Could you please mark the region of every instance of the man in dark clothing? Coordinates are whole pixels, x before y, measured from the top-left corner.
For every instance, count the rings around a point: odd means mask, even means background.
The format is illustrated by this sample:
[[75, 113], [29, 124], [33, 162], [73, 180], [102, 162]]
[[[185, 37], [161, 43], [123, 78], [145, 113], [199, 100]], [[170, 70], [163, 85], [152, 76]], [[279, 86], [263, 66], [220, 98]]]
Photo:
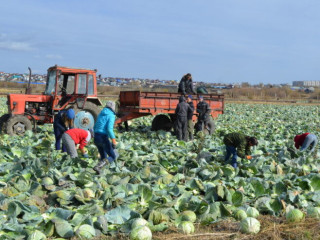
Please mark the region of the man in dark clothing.
[[182, 140], [187, 141], [187, 127], [188, 119], [187, 121], [188, 112], [191, 111], [188, 103], [186, 103], [184, 96], [180, 96], [179, 100], [179, 104], [177, 106], [175, 111], [176, 117], [176, 128], [178, 140]]
[[211, 110], [209, 104], [203, 100], [203, 96], [199, 96], [199, 102], [197, 105], [197, 110], [196, 110], [198, 114], [198, 121], [197, 125], [198, 127], [197, 131], [202, 131], [205, 126], [206, 126], [209, 121], [209, 118]]
[[183, 95], [190, 94], [196, 94], [196, 92], [193, 87], [192, 77], [190, 73], [187, 73], [187, 74], [183, 76], [179, 84], [178, 89], [178, 93], [182, 93]]
[[241, 158], [247, 158], [249, 161], [252, 157], [249, 155], [251, 154], [250, 149], [251, 146], [255, 146], [258, 145], [258, 140], [254, 137], [250, 137], [240, 133], [230, 133], [225, 136], [223, 141], [226, 146], [226, 152], [225, 161], [228, 161], [231, 155], [233, 155], [232, 158], [231, 165], [235, 168], [237, 168], [237, 155]]
[[192, 100], [192, 96], [190, 95], [188, 95], [187, 100], [188, 105], [189, 103], [190, 108], [187, 115], [188, 123], [188, 129], [187, 127], [188, 133], [188, 140], [193, 140], [193, 135], [194, 127], [192, 119], [194, 110], [194, 105]]

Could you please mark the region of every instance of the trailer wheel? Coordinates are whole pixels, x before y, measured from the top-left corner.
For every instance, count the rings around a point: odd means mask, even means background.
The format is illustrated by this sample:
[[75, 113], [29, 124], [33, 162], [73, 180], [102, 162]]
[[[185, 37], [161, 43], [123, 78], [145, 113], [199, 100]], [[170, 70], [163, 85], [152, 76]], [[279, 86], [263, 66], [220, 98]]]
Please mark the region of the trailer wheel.
[[21, 136], [25, 134], [26, 131], [31, 130], [32, 130], [32, 124], [31, 122], [26, 116], [22, 115], [14, 115], [7, 120], [5, 128], [7, 134], [12, 135], [17, 135]]
[[155, 117], [152, 122], [152, 126], [151, 130], [154, 131], [162, 130], [166, 131], [170, 131], [172, 129], [173, 125], [172, 121], [171, 120], [168, 116], [162, 114], [155, 116]]
[[101, 110], [100, 109], [96, 104], [87, 101], [83, 109], [78, 108], [76, 104], [71, 107], [70, 107], [67, 109], [73, 108], [75, 112], [75, 126], [79, 128], [86, 129], [94, 128], [93, 127], [95, 122]]
[[0, 134], [2, 134], [6, 133], [5, 128], [6, 123], [10, 116], [10, 114], [5, 114], [1, 116], [0, 119]]

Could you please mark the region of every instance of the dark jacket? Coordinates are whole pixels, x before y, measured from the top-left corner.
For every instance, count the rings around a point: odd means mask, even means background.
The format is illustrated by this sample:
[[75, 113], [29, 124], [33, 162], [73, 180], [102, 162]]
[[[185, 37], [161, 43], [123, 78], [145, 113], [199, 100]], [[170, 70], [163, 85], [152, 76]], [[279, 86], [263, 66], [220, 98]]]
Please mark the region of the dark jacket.
[[197, 103], [197, 110], [196, 110], [199, 115], [199, 117], [197, 117], [201, 120], [206, 119], [209, 117], [211, 110], [208, 103], [204, 101]]
[[178, 92], [184, 94], [182, 95], [191, 94], [196, 94], [195, 89], [194, 91], [193, 85], [192, 78], [188, 80], [186, 76], [183, 76], [179, 84], [178, 88]]
[[176, 108], [175, 113], [177, 116], [178, 117], [187, 117], [189, 111], [191, 111], [190, 108], [189, 104], [185, 102], [185, 100], [184, 96], [180, 96], [179, 101], [179, 103]]
[[[68, 129], [65, 125], [62, 119], [62, 118], [66, 112], [68, 110], [62, 110], [55, 116], [54, 120], [53, 125], [55, 131], [62, 133], [68, 130]], [[72, 128], [71, 126], [70, 129]]]
[[188, 104], [190, 107], [189, 112], [188, 110], [187, 118], [188, 120], [192, 120], [194, 109], [194, 105], [192, 101], [190, 102], [188, 102]]
[[223, 139], [225, 145], [235, 147], [237, 150], [237, 155], [241, 158], [245, 158], [246, 155], [250, 155], [251, 154], [249, 145], [246, 138], [246, 135], [239, 133], [230, 133], [226, 135], [225, 134], [224, 141]]

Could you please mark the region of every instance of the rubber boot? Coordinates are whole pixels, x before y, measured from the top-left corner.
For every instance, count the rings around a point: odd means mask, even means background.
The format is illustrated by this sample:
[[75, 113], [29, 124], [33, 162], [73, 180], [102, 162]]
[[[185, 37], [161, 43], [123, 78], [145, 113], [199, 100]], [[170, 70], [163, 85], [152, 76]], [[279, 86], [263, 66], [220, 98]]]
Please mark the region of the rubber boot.
[[103, 167], [107, 164], [107, 160], [105, 159], [100, 161], [99, 161], [97, 165], [93, 168], [94, 172], [95, 170], [97, 174], [101, 174], [101, 171]]

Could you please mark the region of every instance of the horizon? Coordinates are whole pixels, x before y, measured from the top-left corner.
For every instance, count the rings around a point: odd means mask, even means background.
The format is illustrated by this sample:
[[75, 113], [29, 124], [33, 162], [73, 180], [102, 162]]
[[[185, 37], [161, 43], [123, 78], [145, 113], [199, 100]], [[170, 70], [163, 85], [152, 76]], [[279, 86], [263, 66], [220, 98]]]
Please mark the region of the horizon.
[[194, 81], [226, 84], [247, 82], [251, 84], [288, 83], [319, 78], [318, 64], [320, 56], [318, 24], [320, 17], [316, 10], [320, 8], [320, 2], [313, 0], [306, 2], [285, 0], [281, 1], [273, 0], [264, 1], [244, 0], [240, 2], [235, 0], [202, 0], [198, 1], [184, 0], [153, 2], [145, 0], [137, 0], [133, 2], [128, 0], [110, 1], [97, 0], [90, 2], [79, 0], [46, 2], [38, 0], [31, 0], [27, 2], [12, 0], [2, 4], [0, 39], [1, 68], [6, 72], [26, 72], [29, 65], [34, 73], [45, 74], [48, 67], [56, 64], [97, 69], [102, 76], [119, 76], [123, 78], [132, 78], [180, 80], [183, 75], [188, 72], [192, 73]]

